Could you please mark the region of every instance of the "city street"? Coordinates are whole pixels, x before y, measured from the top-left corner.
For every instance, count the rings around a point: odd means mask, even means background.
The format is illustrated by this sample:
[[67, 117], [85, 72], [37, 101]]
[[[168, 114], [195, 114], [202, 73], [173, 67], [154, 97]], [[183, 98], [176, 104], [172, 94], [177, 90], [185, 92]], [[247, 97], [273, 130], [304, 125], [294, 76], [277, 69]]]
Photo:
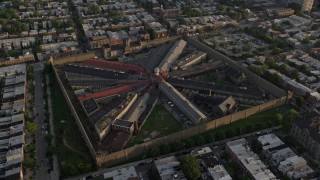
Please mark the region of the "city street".
[[41, 128], [44, 124], [44, 108], [43, 89], [42, 81], [43, 77], [42, 73], [43, 71], [43, 64], [41, 63], [36, 63], [34, 64], [35, 86], [35, 115], [36, 113], [35, 119], [38, 129], [35, 136], [36, 138], [36, 149], [35, 153], [36, 161], [36, 175], [35, 179], [38, 180], [45, 180], [50, 179], [50, 176], [48, 172], [49, 166], [47, 157], [46, 152], [47, 154], [47, 144], [44, 136], [41, 132]]

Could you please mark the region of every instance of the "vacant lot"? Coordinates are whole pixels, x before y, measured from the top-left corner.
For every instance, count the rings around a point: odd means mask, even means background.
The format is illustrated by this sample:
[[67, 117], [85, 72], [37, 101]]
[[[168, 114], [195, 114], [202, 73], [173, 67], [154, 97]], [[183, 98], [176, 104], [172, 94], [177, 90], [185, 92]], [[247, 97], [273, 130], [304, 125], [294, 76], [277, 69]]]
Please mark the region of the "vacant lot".
[[182, 126], [180, 124], [168, 110], [162, 105], [156, 105], [151, 113], [149, 117], [146, 121], [144, 125], [137, 135], [134, 137], [131, 138], [133, 139], [129, 142], [128, 146], [131, 146], [135, 144], [143, 143], [143, 139], [149, 137], [149, 135], [153, 132], [158, 132], [160, 136], [164, 136], [178, 131], [182, 130]]

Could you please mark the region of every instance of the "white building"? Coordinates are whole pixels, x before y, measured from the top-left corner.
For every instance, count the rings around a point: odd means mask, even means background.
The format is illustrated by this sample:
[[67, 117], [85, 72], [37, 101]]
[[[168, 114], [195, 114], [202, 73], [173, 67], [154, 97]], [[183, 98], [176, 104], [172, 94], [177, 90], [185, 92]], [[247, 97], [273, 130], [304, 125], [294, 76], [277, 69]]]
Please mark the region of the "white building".
[[274, 174], [268, 169], [264, 163], [260, 160], [258, 155], [251, 151], [246, 140], [244, 138], [233, 141], [227, 143], [227, 147], [233, 158], [234, 159], [242, 166], [245, 171], [245, 173], [249, 174], [253, 179], [260, 180], [275, 180], [276, 178]]

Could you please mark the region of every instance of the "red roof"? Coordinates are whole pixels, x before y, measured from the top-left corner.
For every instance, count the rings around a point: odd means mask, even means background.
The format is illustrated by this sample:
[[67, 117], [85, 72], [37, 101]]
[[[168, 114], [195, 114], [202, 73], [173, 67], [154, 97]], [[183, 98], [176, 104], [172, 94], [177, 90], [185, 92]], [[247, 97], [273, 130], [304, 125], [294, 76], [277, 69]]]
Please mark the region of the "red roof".
[[133, 89], [133, 85], [129, 85], [127, 86], [123, 86], [112, 88], [97, 92], [82, 96], [79, 96], [78, 98], [79, 100], [83, 100], [92, 98], [97, 99], [104, 97], [110, 96], [115, 94], [119, 94], [123, 92], [129, 91]]

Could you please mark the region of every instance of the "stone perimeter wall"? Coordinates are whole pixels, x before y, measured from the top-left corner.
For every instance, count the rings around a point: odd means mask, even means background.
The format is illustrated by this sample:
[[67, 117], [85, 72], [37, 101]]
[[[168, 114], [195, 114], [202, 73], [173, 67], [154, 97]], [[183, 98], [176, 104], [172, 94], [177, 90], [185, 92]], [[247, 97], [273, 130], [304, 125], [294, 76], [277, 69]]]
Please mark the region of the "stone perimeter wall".
[[[206, 123], [177, 132], [167, 136], [162, 137], [119, 151], [109, 154], [106, 152], [100, 152], [97, 154], [79, 118], [69, 97], [55, 68], [53, 67], [57, 80], [65, 98], [70, 108], [82, 135], [93, 158], [96, 162], [97, 166], [112, 166], [122, 162], [145, 154], [149, 149], [166, 143], [170, 143], [197, 135], [216, 128], [220, 126], [226, 125], [258, 113], [284, 104], [291, 98], [290, 94], [286, 96], [284, 91], [263, 79], [257, 76], [248, 70], [245, 69], [227, 57], [217, 52], [195, 39], [188, 38], [188, 43], [198, 46], [200, 50], [209, 52], [209, 56], [214, 56], [214, 58], [221, 59], [227, 62], [231, 67], [242, 71], [252, 80], [257, 83], [260, 87], [268, 89], [270, 93], [279, 98], [257, 106], [220, 118], [210, 121]], [[52, 60], [51, 58], [51, 63], [54, 65], [75, 62], [79, 62], [96, 57], [96, 53], [87, 53], [85, 54], [79, 55]]]

